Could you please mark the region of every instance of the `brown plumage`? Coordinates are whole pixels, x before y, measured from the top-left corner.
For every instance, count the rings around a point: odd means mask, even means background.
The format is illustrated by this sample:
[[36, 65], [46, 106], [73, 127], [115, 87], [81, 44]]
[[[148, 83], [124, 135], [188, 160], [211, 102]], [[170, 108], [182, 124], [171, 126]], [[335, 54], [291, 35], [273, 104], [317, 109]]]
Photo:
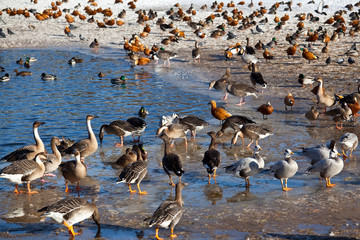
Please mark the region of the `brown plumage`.
[[266, 60], [266, 62], [271, 59], [274, 59], [274, 56], [269, 52], [267, 48], [266, 47], [264, 53], [263, 51], [263, 56]]
[[18, 75], [23, 76], [27, 76], [32, 75], [32, 72], [28, 71], [23, 71], [19, 72], [16, 68], [14, 71], [16, 74], [16, 76], [20, 76]]
[[263, 119], [267, 119], [267, 116], [271, 114], [272, 114], [273, 110], [273, 108], [269, 100], [266, 104], [263, 104], [257, 108], [257, 111], [263, 114]]
[[143, 57], [138, 58], [140, 59], [135, 60], [134, 64], [137, 65], [144, 65], [148, 64], [151, 60], [151, 59]]
[[75, 156], [76, 160], [68, 161], [63, 163], [59, 165], [62, 174], [65, 180], [66, 187], [65, 192], [69, 192], [68, 186], [68, 182], [75, 183], [76, 181], [77, 185], [76, 190], [78, 191], [80, 190], [79, 185], [79, 181], [84, 178], [85, 178], [87, 174], [87, 170], [86, 166], [81, 160], [80, 156], [80, 152], [75, 149], [73, 149]]
[[291, 57], [289, 56], [294, 56], [296, 52], [298, 44], [299, 43], [295, 43], [294, 45], [289, 47], [287, 50], [287, 55], [289, 59]]
[[290, 106], [291, 108], [291, 112], [292, 110], [292, 108], [295, 102], [294, 98], [290, 92], [284, 99], [285, 109], [287, 112], [287, 106]]
[[213, 117], [221, 121], [220, 122], [220, 123], [228, 117], [229, 117], [232, 115], [225, 110], [226, 109], [221, 108], [217, 108], [216, 103], [214, 100], [212, 100], [208, 103], [211, 105], [211, 113]]
[[311, 122], [309, 123], [313, 123], [313, 122], [318, 119], [319, 115], [319, 113], [315, 106], [312, 106], [310, 111], [309, 111], [305, 113], [305, 117]]
[[318, 39], [319, 35], [318, 37], [318, 32], [316, 31], [315, 30], [314, 34], [308, 36], [308, 39], [307, 37], [306, 41], [310, 42], [314, 42]]
[[309, 65], [310, 63], [310, 61], [315, 60], [319, 59], [318, 58], [316, 55], [311, 52], [306, 48], [304, 48], [302, 53], [302, 57], [309, 61]]

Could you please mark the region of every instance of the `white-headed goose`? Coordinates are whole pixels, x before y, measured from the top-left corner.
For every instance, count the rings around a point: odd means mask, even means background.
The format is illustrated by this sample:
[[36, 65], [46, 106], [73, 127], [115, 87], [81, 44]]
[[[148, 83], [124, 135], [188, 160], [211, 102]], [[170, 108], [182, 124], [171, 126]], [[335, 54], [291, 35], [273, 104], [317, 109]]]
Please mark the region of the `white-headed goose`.
[[348, 157], [345, 152], [350, 150], [350, 156], [349, 154], [350, 159], [352, 157], [352, 153], [354, 149], [358, 146], [358, 138], [356, 134], [347, 132], [349, 133], [347, 133], [343, 134], [339, 141], [341, 146], [344, 160]]
[[[287, 185], [287, 179], [295, 175], [298, 169], [298, 165], [297, 164], [291, 157], [292, 154], [294, 154], [290, 149], [286, 149], [284, 155], [284, 160], [282, 160], [275, 162], [275, 164], [270, 167], [270, 171], [274, 173], [274, 177], [280, 180], [281, 182], [283, 192], [284, 191], [288, 191], [292, 190], [292, 188], [288, 188]], [[285, 184], [284, 185], [283, 180], [285, 180]]]

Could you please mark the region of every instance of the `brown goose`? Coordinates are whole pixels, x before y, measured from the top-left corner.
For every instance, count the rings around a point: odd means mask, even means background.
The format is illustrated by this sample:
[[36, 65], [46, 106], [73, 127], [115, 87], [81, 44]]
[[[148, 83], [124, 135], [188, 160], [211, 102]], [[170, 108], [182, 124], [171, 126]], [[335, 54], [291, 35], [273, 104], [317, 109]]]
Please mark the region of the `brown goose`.
[[248, 118], [240, 115], [233, 115], [225, 119], [224, 123], [222, 125], [221, 129], [217, 132], [217, 136], [220, 137], [223, 135], [226, 129], [230, 128], [236, 131], [240, 130], [243, 126], [243, 125], [251, 123], [255, 124], [255, 122]]
[[140, 194], [147, 194], [147, 192], [145, 191], [141, 191], [140, 186], [142, 179], [146, 176], [147, 172], [147, 162], [144, 161], [142, 157], [141, 151], [138, 145], [134, 145], [135, 150], [137, 154], [137, 161], [134, 162], [127, 165], [123, 170], [119, 176], [119, 178], [117, 182], [118, 183], [122, 182], [127, 184], [131, 193], [135, 193], [137, 191], [131, 189], [131, 184], [136, 183], [137, 185], [139, 195]]
[[225, 93], [224, 97], [221, 99], [226, 100], [227, 98], [228, 92], [227, 94], [226, 88], [228, 83], [227, 81], [230, 77], [230, 68], [228, 68], [227, 67], [226, 72], [219, 80], [214, 80], [209, 83], [209, 89], [210, 91], [213, 87], [216, 90], [221, 91]]
[[26, 159], [30, 160], [34, 159], [37, 154], [42, 152], [46, 152], [45, 147], [39, 135], [38, 128], [40, 126], [46, 123], [44, 122], [35, 121], [33, 124], [33, 133], [36, 144], [34, 145], [28, 145], [18, 149], [11, 153], [5, 156], [0, 160], [2, 160], [10, 162], [20, 160]]
[[217, 178], [216, 171], [219, 166], [220, 166], [221, 162], [221, 157], [220, 153], [217, 149], [216, 137], [216, 133], [212, 131], [207, 133], [211, 138], [211, 141], [208, 149], [204, 154], [204, 156], [202, 162], [208, 173], [208, 182], [210, 185], [211, 174], [213, 174], [213, 177], [216, 184], [216, 176]]
[[[58, 146], [61, 144], [59, 138], [57, 137], [52, 137], [51, 142], [51, 148], [53, 153], [51, 154], [47, 154], [47, 159], [52, 161], [50, 161], [44, 162], [45, 168], [45, 172], [44, 176], [50, 176], [54, 177], [56, 176], [50, 173], [54, 171], [55, 171], [61, 163], [62, 159], [61, 153], [60, 152], [57, 147]], [[43, 178], [42, 176], [42, 180], [43, 182]]]
[[163, 239], [158, 236], [158, 231], [160, 227], [166, 228], [171, 227], [171, 233], [170, 238], [174, 238], [178, 236], [173, 233], [174, 228], [177, 224], [181, 218], [183, 213], [183, 203], [181, 191], [185, 184], [180, 182], [176, 184], [176, 192], [175, 201], [164, 201], [157, 209], [153, 214], [152, 217], [144, 219], [144, 221], [149, 221], [149, 227], [156, 226], [156, 239]]
[[[187, 147], [187, 145], [186, 132], [189, 130], [187, 125], [179, 124], [169, 124], [171, 125], [161, 127], [157, 130], [157, 134], [156, 136], [166, 135], [171, 139], [179, 138], [183, 138], [185, 142], [185, 147]], [[171, 145], [172, 147], [172, 144]]]
[[[333, 121], [335, 122], [337, 130], [338, 129], [342, 129], [342, 122], [344, 121], [348, 121], [350, 120], [350, 116], [352, 113], [351, 109], [348, 107], [346, 103], [342, 103], [341, 106], [341, 107], [330, 110], [327, 111], [322, 114], [328, 116], [333, 116]], [[339, 125], [340, 123], [340, 127]]]
[[22, 191], [18, 191], [18, 184], [27, 183], [28, 194], [37, 193], [39, 192], [35, 191], [31, 191], [30, 186], [30, 182], [38, 178], [42, 177], [45, 171], [45, 167], [41, 159], [46, 159], [46, 155], [44, 153], [40, 153], [36, 155], [34, 160], [23, 160], [17, 161], [8, 166], [4, 168], [0, 171], [0, 178], [5, 178], [10, 180], [10, 181], [15, 183], [15, 188], [14, 192], [17, 193], [24, 192]]
[[164, 150], [164, 155], [162, 161], [163, 168], [166, 173], [169, 177], [170, 181], [170, 185], [175, 186], [175, 185], [172, 180], [171, 173], [169, 172], [174, 172], [179, 178], [179, 182], [181, 182], [181, 177], [184, 173], [181, 160], [179, 156], [178, 155], [174, 153], [170, 153], [170, 138], [165, 134], [163, 134], [159, 137], [163, 140], [165, 145]]
[[195, 47], [192, 51], [192, 57], [195, 61], [197, 58], [200, 63], [200, 60], [201, 50], [198, 46], [198, 42], [196, 40], [195, 45]]
[[229, 79], [228, 80], [228, 84], [226, 89], [228, 93], [234, 96], [240, 97], [240, 100], [238, 104], [235, 105], [241, 105], [245, 104], [245, 97], [251, 95], [255, 96], [257, 99], [257, 95], [255, 93], [259, 91], [255, 89], [255, 88], [243, 83], [237, 83]]
[[51, 205], [38, 210], [38, 212], [46, 212], [42, 216], [51, 218], [55, 221], [60, 224], [64, 224], [68, 228], [69, 234], [73, 237], [79, 233], [74, 232], [73, 225], [82, 221], [83, 221], [91, 216], [98, 227], [98, 232], [100, 229], [100, 216], [97, 208], [95, 204], [87, 202], [85, 199], [79, 198], [71, 198], [63, 199]]
[[83, 162], [86, 157], [87, 157], [95, 153], [98, 147], [98, 143], [95, 135], [92, 129], [91, 124], [91, 120], [95, 118], [97, 118], [93, 115], [87, 115], [86, 119], [88, 135], [88, 138], [80, 140], [67, 149], [65, 151], [66, 154], [72, 154], [76, 151], [80, 152], [80, 157]]
[[79, 181], [87, 176], [87, 170], [86, 166], [81, 160], [81, 153], [76, 150], [73, 150], [76, 152], [74, 152], [76, 160], [68, 161], [63, 163], [59, 166], [61, 170], [62, 174], [65, 179], [65, 181], [66, 187], [65, 192], [71, 192], [68, 188], [68, 182], [72, 183], [77, 182], [77, 185], [76, 190], [78, 191], [80, 190], [79, 185]]
[[202, 130], [204, 127], [208, 125], [208, 123], [202, 119], [198, 117], [190, 115], [191, 116], [187, 116], [180, 118], [179, 116], [174, 119], [173, 122], [176, 123], [182, 124], [187, 126], [191, 133], [191, 137], [194, 139], [195, 139], [196, 131]]
[[330, 107], [334, 105], [335, 101], [334, 97], [332, 97], [325, 92], [323, 87], [323, 83], [324, 83], [322, 78], [320, 77], [316, 79], [317, 83], [318, 81], [319, 83], [316, 95], [317, 97], [318, 104], [320, 104], [325, 107], [325, 111], [326, 111], [326, 107]]
[[242, 140], [242, 144], [244, 145], [244, 138], [248, 138], [251, 140], [249, 144], [247, 146], [248, 149], [255, 140], [256, 145], [258, 145], [258, 140], [264, 138], [269, 137], [267, 136], [273, 135], [273, 128], [269, 126], [263, 125], [250, 124], [246, 124], [238, 131], [236, 131], [232, 140], [232, 145], [234, 145], [237, 141], [239, 136]]

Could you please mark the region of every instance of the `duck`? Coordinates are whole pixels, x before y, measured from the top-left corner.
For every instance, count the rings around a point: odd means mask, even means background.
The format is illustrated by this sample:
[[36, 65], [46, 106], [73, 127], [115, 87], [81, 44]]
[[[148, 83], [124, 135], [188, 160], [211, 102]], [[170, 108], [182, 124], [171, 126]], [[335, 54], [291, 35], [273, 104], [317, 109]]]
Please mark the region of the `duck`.
[[305, 86], [309, 84], [312, 86], [312, 85], [314, 82], [315, 78], [310, 76], [306, 76], [303, 74], [299, 74], [298, 78], [298, 82], [302, 85], [303, 88], [307, 87]]
[[[142, 132], [144, 132], [147, 126], [146, 122], [141, 118], [137, 117], [132, 117], [125, 120], [128, 122], [133, 126], [133, 129], [132, 134], [134, 142], [140, 142], [140, 136]], [[139, 137], [138, 138], [136, 141], [135, 139], [135, 135]]]
[[41, 75], [41, 79], [44, 81], [52, 81], [57, 79], [57, 76], [56, 75], [43, 73]]
[[69, 65], [75, 65], [76, 63], [75, 59], [73, 58], [71, 58], [68, 62]]
[[286, 112], [287, 110], [287, 106], [291, 107], [291, 112], [292, 110], [292, 108], [295, 103], [294, 97], [293, 97], [291, 93], [287, 93], [289, 94], [284, 98], [285, 110]]
[[87, 176], [87, 168], [83, 161], [81, 161], [81, 154], [76, 148], [72, 148], [73, 152], [71, 153], [74, 154], [76, 160], [73, 160], [65, 162], [59, 165], [61, 172], [65, 180], [65, 183], [66, 187], [65, 192], [70, 192], [69, 188], [68, 187], [68, 182], [74, 183], [75, 181], [77, 184], [76, 191], [79, 191], [80, 189], [79, 185], [79, 181]]
[[259, 152], [263, 149], [258, 145], [255, 145], [253, 151], [253, 157], [249, 157], [243, 158], [238, 161], [237, 162], [232, 164], [225, 167], [225, 172], [228, 173], [233, 173], [235, 176], [240, 177], [245, 179], [245, 187], [248, 188], [250, 187], [250, 177], [255, 175], [259, 173], [264, 167], [265, 163], [263, 158], [262, 157]]
[[34, 122], [33, 123], [33, 135], [35, 140], [35, 144], [28, 145], [20, 148], [12, 152], [1, 158], [2, 161], [12, 162], [14, 161], [21, 160], [25, 159], [30, 160], [34, 159], [36, 155], [42, 152], [46, 152], [44, 144], [40, 137], [38, 130], [39, 127], [45, 124], [45, 122], [36, 121]]
[[344, 163], [342, 159], [336, 156], [340, 155], [337, 151], [336, 149], [332, 149], [328, 158], [324, 159], [321, 160], [316, 163], [308, 168], [305, 172], [320, 172], [320, 177], [324, 178], [326, 181], [326, 186], [330, 188], [331, 187], [333, 187], [337, 184], [331, 184], [331, 178], [341, 172], [344, 166]]
[[268, 50], [268, 47], [267, 49], [266, 47], [263, 53], [263, 56], [266, 61], [267, 63], [267, 61], [275, 58]]
[[59, 167], [60, 163], [61, 165], [62, 158], [61, 154], [57, 147], [60, 146], [61, 143], [59, 138], [57, 137], [52, 137], [51, 139], [51, 143], [50, 143], [52, 151], [52, 154], [47, 154], [46, 156], [48, 160], [50, 159], [51, 161], [48, 161], [44, 162], [45, 170], [44, 176], [50, 176], [54, 177], [56, 176], [50, 173], [54, 171]]
[[151, 59], [144, 57], [140, 57], [140, 58], [134, 61], [134, 65], [148, 65], [146, 64], [150, 63]]
[[23, 65], [24, 63], [23, 59], [21, 58], [18, 60], [16, 60], [16, 64], [18, 64]]
[[251, 140], [249, 144], [247, 146], [248, 149], [255, 140], [255, 144], [258, 145], [258, 140], [261, 139], [265, 138], [271, 135], [273, 135], [273, 128], [269, 126], [265, 125], [249, 124], [244, 124], [240, 129], [240, 130], [235, 131], [234, 135], [231, 141], [231, 146], [235, 145], [239, 136], [242, 140], [242, 145], [244, 145], [244, 138], [248, 138]]
[[[156, 136], [161, 137], [161, 135], [166, 135], [171, 139], [179, 138], [183, 138], [185, 143], [185, 147], [187, 147], [187, 143], [186, 134], [189, 129], [187, 125], [182, 124], [170, 123], [172, 124], [162, 126], [159, 128], [157, 130]], [[169, 145], [172, 146], [172, 145], [173, 144]]]
[[126, 148], [125, 152], [126, 153], [121, 156], [115, 161], [114, 165], [120, 167], [124, 167], [136, 161], [138, 157], [134, 147], [136, 145], [133, 145], [133, 148]]
[[[342, 129], [342, 122], [344, 121], [348, 121], [350, 120], [350, 116], [352, 113], [351, 109], [348, 107], [346, 103], [342, 103], [340, 107], [322, 113], [322, 115], [331, 116], [333, 117], [333, 121], [335, 122], [337, 130], [338, 129]], [[340, 127], [339, 125], [340, 123]]]
[[307, 48], [303, 48], [302, 57], [309, 61], [308, 63], [310, 64], [310, 61], [315, 60], [319, 59], [318, 58], [314, 53], [310, 52]]
[[186, 125], [190, 131], [192, 140], [193, 139], [195, 139], [196, 133], [196, 131], [199, 131], [203, 129], [204, 127], [208, 126], [208, 122], [196, 116], [188, 115], [190, 116], [181, 117], [177, 116], [174, 120], [173, 122], [176, 123], [183, 124], [181, 125]]
[[236, 96], [240, 98], [239, 103], [235, 105], [241, 105], [245, 104], [245, 97], [251, 95], [257, 98], [256, 92], [258, 92], [259, 91], [255, 88], [248, 85], [244, 83], [236, 83], [230, 79], [228, 79], [228, 84], [226, 89], [228, 93], [234, 96]]
[[326, 53], [330, 52], [330, 50], [328, 46], [328, 42], [326, 42], [324, 47], [322, 49], [322, 53]]
[[316, 164], [320, 160], [328, 158], [330, 153], [330, 150], [335, 149], [336, 149], [336, 144], [335, 140], [331, 140], [325, 144], [320, 144], [313, 147], [302, 148], [302, 155], [306, 157], [310, 160], [310, 164], [312, 165]]
[[10, 75], [7, 73], [4, 74], [4, 75], [0, 77], [0, 82], [5, 82], [10, 81]]
[[29, 68], [30, 68], [31, 64], [30, 66], [30, 62], [27, 58], [26, 61], [24, 63], [24, 67]]
[[170, 152], [170, 140], [169, 136], [165, 134], [161, 134], [160, 137], [164, 142], [165, 147], [164, 148], [164, 155], [162, 159], [162, 162], [163, 168], [165, 172], [169, 177], [171, 186], [175, 186], [175, 184], [174, 184], [171, 176], [171, 172], [172, 172], [179, 177], [179, 182], [181, 182], [181, 176], [185, 173], [182, 164], [181, 158], [177, 154], [173, 153]]
[[[339, 140], [343, 155], [343, 159], [345, 160], [349, 157], [350, 158], [352, 157], [352, 153], [358, 145], [358, 138], [356, 134], [354, 133], [346, 132], [348, 133], [344, 133]], [[348, 157], [346, 154], [347, 151], [350, 151], [350, 153]]]
[[246, 46], [246, 54], [254, 55], [255, 53], [255, 51], [253, 47], [252, 46], [251, 47], [249, 43], [249, 39], [247, 36], [246, 41], [247, 41]]
[[155, 61], [156, 59], [156, 64], [158, 63], [158, 59], [162, 59], [160, 60], [164, 61], [164, 66], [166, 62], [167, 62], [170, 67], [170, 59], [177, 57], [177, 53], [172, 52], [167, 50], [161, 49], [159, 51], [152, 54], [152, 57]]
[[99, 43], [97, 39], [95, 37], [94, 39], [89, 46], [91, 48], [98, 48], [99, 47]]
[[87, 129], [88, 133], [88, 138], [83, 139], [75, 143], [70, 147], [65, 150], [66, 155], [67, 154], [73, 154], [76, 150], [80, 152], [80, 157], [83, 162], [86, 157], [87, 157], [95, 153], [98, 148], [98, 143], [95, 135], [92, 129], [91, 125], [91, 121], [92, 119], [97, 118], [97, 116], [91, 115], [87, 115], [86, 120]]
[[294, 43], [294, 45], [289, 47], [287, 50], [287, 55], [289, 59], [291, 57], [289, 56], [293, 56], [293, 58], [297, 50], [298, 43]]
[[222, 162], [220, 153], [217, 149], [217, 144], [216, 142], [217, 134], [213, 131], [206, 133], [211, 137], [211, 141], [208, 149], [204, 154], [204, 156], [202, 162], [203, 165], [206, 169], [208, 173], [208, 184], [210, 184], [211, 174], [213, 174], [213, 178], [216, 184], [216, 176], [217, 178], [216, 171], [219, 166], [220, 166], [221, 162]]
[[156, 210], [151, 217], [144, 219], [144, 221], [149, 221], [149, 227], [156, 226], [156, 239], [160, 239], [158, 232], [160, 227], [166, 228], [171, 227], [171, 233], [170, 238], [174, 238], [178, 236], [174, 234], [174, 228], [180, 220], [183, 214], [183, 209], [182, 190], [185, 184], [181, 182], [176, 184], [175, 196], [175, 200], [171, 201], [167, 200], [161, 203], [161, 204]]
[[326, 107], [330, 107], [334, 105], [335, 101], [335, 98], [329, 95], [325, 92], [324, 87], [323, 88], [324, 83], [323, 79], [320, 77], [319, 76], [316, 80], [319, 84], [317, 90], [316, 97], [317, 95], [317, 103], [324, 106], [326, 112]]
[[257, 124], [254, 121], [244, 116], [238, 115], [233, 115], [225, 119], [222, 125], [220, 130], [217, 133], [217, 137], [221, 137], [228, 128], [230, 128], [234, 131], [238, 131], [239, 130], [246, 124]]
[[106, 74], [100, 71], [98, 74], [98, 77], [102, 78], [106, 76]]
[[36, 155], [34, 159], [30, 160], [25, 159], [25, 160], [16, 161], [0, 170], [0, 178], [4, 178], [9, 180], [15, 184], [15, 188], [14, 193], [19, 194], [17, 193], [22, 193], [25, 191], [18, 191], [18, 185], [23, 183], [27, 183], [27, 189], [26, 193], [31, 194], [39, 192], [35, 191], [31, 191], [30, 182], [43, 176], [44, 172], [45, 172], [45, 168], [44, 164], [42, 160], [46, 160], [46, 155], [42, 151]]
[[145, 119], [146, 117], [149, 113], [147, 109], [143, 106], [142, 106], [138, 112], [139, 117], [142, 117], [140, 118]]
[[319, 113], [315, 106], [312, 106], [310, 110], [305, 113], [304, 116], [311, 122], [309, 123], [313, 123], [316, 119], [317, 120], [319, 116]]
[[80, 233], [74, 232], [73, 225], [74, 225], [87, 219], [91, 216], [98, 228], [98, 231], [100, 231], [100, 215], [98, 209], [94, 203], [87, 202], [84, 198], [79, 198], [71, 197], [69, 198], [63, 199], [51, 205], [42, 208], [37, 212], [46, 212], [41, 215], [46, 218], [41, 221], [43, 221], [48, 217], [60, 224], [64, 224], [68, 229], [69, 234], [73, 237]]
[[262, 89], [267, 87], [267, 82], [265, 82], [262, 75], [258, 70], [258, 68], [256, 64], [254, 63], [252, 63], [252, 71], [250, 75], [250, 79], [252, 84], [253, 84], [254, 88], [255, 88], [257, 84], [261, 86], [262, 88]]
[[[287, 187], [287, 180], [295, 175], [298, 169], [298, 166], [296, 162], [291, 157], [292, 154], [294, 154], [290, 149], [286, 149], [284, 153], [284, 160], [282, 160], [275, 162], [270, 168], [270, 172], [274, 173], [274, 177], [280, 180], [282, 186], [282, 190], [285, 191], [290, 191], [293, 189]], [[285, 180], [285, 184], [284, 185], [283, 180]]]
[[255, 44], [255, 48], [258, 50], [261, 50], [263, 47], [263, 42], [262, 44], [261, 40], [259, 40], [258, 43]]
[[218, 80], [214, 80], [209, 83], [209, 91], [213, 88], [219, 91], [221, 91], [225, 93], [224, 98], [223, 96], [222, 100], [226, 100], [227, 98], [228, 93], [227, 93], [226, 89], [228, 82], [229, 77], [230, 79], [230, 73], [231, 69], [230, 68], [226, 68], [226, 71], [224, 75]]
[[263, 114], [263, 118], [264, 120], [268, 118], [267, 116], [271, 114], [272, 114], [273, 110], [274, 110], [272, 105], [271, 105], [270, 101], [266, 101], [268, 102], [265, 104], [263, 104], [257, 108], [257, 111]]
[[239, 53], [237, 54], [241, 55], [242, 61], [248, 65], [244, 66], [246, 67], [250, 64], [253, 63], [257, 64], [256, 63], [260, 62], [258, 58], [253, 55], [247, 54], [246, 53], [246, 49], [243, 45], [243, 47], [241, 47]]
[[225, 109], [219, 107], [219, 109], [217, 106], [215, 101], [213, 100], [211, 100], [208, 104], [212, 105], [211, 106], [211, 113], [213, 117], [221, 121], [219, 122], [222, 123], [222, 121], [231, 116], [230, 112], [229, 114]]
[[192, 57], [195, 61], [197, 58], [200, 63], [200, 60], [201, 50], [198, 45], [198, 41], [196, 41], [195, 43], [195, 47], [196, 48], [192, 49]]
[[134, 145], [133, 148], [137, 155], [137, 160], [125, 166], [125, 167], [120, 174], [117, 183], [126, 183], [128, 186], [131, 194], [137, 192], [136, 190], [132, 190], [131, 188], [131, 184], [135, 183], [137, 184], [138, 192], [141, 195], [145, 195], [148, 193], [145, 191], [141, 191], [140, 186], [140, 184], [144, 177], [146, 176], [147, 172], [147, 163], [142, 157], [141, 151], [138, 145]]
[[19, 72], [16, 68], [14, 71], [16, 74], [16, 76], [20, 76], [18, 75], [23, 76], [27, 76], [32, 75], [32, 72], [28, 71], [21, 71]]
[[65, 150], [70, 147], [75, 143], [75, 141], [70, 139], [71, 138], [65, 138], [64, 135], [60, 141], [60, 145], [58, 146], [57, 147], [61, 154], [61, 156], [65, 156], [66, 155]]
[[125, 85], [126, 83], [127, 78], [126, 77], [122, 75], [121, 77], [117, 77], [113, 78], [110, 80], [112, 84]]
[[[275, 45], [276, 47], [277, 43], [277, 40], [274, 36], [274, 38], [272, 38], [272, 40], [266, 44], [262, 46], [263, 50], [264, 50], [268, 48], [273, 49]], [[281, 24], [278, 26], [282, 26]]]

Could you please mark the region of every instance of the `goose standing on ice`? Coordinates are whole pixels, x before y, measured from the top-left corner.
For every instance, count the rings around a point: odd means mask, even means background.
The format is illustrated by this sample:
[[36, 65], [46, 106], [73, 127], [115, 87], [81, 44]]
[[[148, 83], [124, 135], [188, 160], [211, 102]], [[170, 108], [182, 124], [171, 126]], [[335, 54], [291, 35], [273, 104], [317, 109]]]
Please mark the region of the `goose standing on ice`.
[[[284, 155], [284, 160], [277, 161], [275, 164], [270, 167], [270, 171], [274, 173], [274, 177], [280, 180], [281, 182], [283, 192], [284, 191], [288, 191], [292, 190], [292, 188], [288, 188], [287, 185], [287, 179], [295, 175], [298, 169], [298, 165], [297, 164], [291, 157], [292, 154], [294, 154], [290, 149], [286, 149]], [[283, 180], [285, 180], [285, 184], [284, 185]]]

